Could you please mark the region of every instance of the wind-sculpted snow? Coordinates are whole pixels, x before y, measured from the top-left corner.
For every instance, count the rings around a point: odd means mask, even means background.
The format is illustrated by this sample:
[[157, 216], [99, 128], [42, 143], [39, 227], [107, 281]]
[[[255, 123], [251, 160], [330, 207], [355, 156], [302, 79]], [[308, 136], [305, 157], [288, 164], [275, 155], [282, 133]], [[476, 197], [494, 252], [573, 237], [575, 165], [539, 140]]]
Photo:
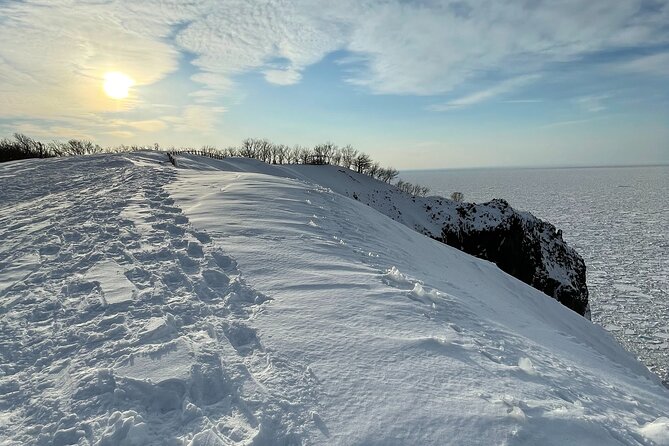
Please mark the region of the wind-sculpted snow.
[[304, 173], [310, 168], [252, 173], [258, 167], [246, 159], [204, 165], [199, 159], [180, 158], [180, 168], [171, 167], [164, 155], [134, 154], [9, 163], [0, 169], [0, 444], [17, 445], [396, 445], [415, 444], [600, 445], [604, 444], [669, 445], [669, 393], [656, 378], [600, 328], [496, 267], [424, 236], [324, 184], [316, 184]]
[[[291, 362], [264, 351], [254, 328], [247, 323], [269, 299], [246, 285], [235, 263], [205, 233], [194, 229], [163, 187], [175, 178], [174, 170], [159, 163], [165, 155], [150, 157], [92, 157], [4, 165], [1, 172], [0, 265], [3, 276], [0, 298], [0, 444], [78, 444], [115, 445], [171, 444], [216, 445], [240, 443], [291, 443], [311, 416], [308, 410], [314, 396], [300, 393], [300, 386], [309, 387], [309, 375], [291, 367]], [[262, 375], [269, 368], [276, 372], [275, 381], [292, 378], [293, 387], [284, 393], [269, 393]]]
[[491, 261], [508, 273], [543, 292], [580, 314], [589, 318], [588, 291], [586, 283], [586, 266], [581, 256], [562, 239], [562, 235], [554, 226], [535, 217], [529, 213], [516, 211], [503, 200], [495, 200], [484, 204], [462, 203], [439, 197], [412, 197], [387, 184], [338, 168], [339, 182], [330, 180], [326, 184], [333, 189], [362, 202], [419, 232], [477, 257]]
[[192, 168], [211, 170], [245, 171], [296, 178], [315, 183], [363, 203], [419, 232], [477, 257], [491, 261], [508, 273], [547, 294], [578, 313], [589, 318], [588, 291], [586, 280], [586, 266], [581, 256], [563, 240], [561, 233], [554, 226], [535, 217], [530, 213], [516, 211], [503, 200], [495, 200], [484, 204], [461, 203], [440, 197], [412, 197], [391, 185], [341, 167], [300, 165], [272, 166], [253, 160], [210, 161], [192, 158], [181, 160]]
[[256, 167], [248, 160], [230, 160], [227, 167], [212, 163], [201, 171], [203, 160], [183, 158], [179, 181], [170, 186], [171, 192], [196, 227], [205, 228], [238, 263], [250, 285], [274, 299], [254, 320], [266, 349], [284, 352], [314, 377], [318, 408], [303, 440], [303, 444], [429, 444], [588, 445], [621, 444], [639, 445], [668, 444], [669, 430], [664, 418], [669, 411], [669, 394], [653, 374], [621, 348], [604, 330], [494, 266], [428, 238], [339, 192], [351, 183], [336, 184], [340, 172], [327, 168], [318, 182], [312, 181], [320, 167], [304, 166], [289, 168]]

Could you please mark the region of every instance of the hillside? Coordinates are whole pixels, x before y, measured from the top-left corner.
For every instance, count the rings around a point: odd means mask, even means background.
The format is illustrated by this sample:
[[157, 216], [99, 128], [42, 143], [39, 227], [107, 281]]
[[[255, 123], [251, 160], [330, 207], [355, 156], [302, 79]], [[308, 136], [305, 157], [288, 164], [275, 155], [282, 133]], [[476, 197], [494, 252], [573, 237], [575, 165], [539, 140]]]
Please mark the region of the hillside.
[[408, 219], [401, 223], [347, 195], [337, 169], [319, 166], [275, 167], [244, 159], [217, 160], [182, 158], [175, 169], [160, 152], [12, 162], [0, 165], [0, 444], [190, 445], [362, 444], [669, 445], [669, 390], [601, 328], [493, 265], [422, 235], [409, 227], [414, 214], [400, 196], [390, 200]]
[[319, 185], [337, 193], [364, 203], [396, 221], [425, 235], [483, 259], [491, 261], [506, 272], [552, 297], [578, 313], [590, 319], [590, 312], [586, 279], [586, 266], [581, 256], [563, 240], [561, 232], [549, 223], [537, 218], [528, 212], [519, 212], [500, 199], [481, 204], [456, 202], [439, 196], [413, 196], [401, 191], [395, 186], [339, 166], [289, 165], [272, 165], [249, 159], [214, 160], [192, 156], [178, 156], [178, 162], [181, 167], [197, 169], [252, 172], [296, 179]]

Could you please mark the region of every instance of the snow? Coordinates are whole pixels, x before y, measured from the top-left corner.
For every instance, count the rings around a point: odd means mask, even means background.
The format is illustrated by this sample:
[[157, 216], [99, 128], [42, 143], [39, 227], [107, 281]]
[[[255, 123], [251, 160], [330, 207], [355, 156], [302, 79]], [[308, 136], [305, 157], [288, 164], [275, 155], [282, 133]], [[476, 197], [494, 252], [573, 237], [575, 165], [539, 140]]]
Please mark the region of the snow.
[[666, 336], [669, 332], [669, 240], [666, 229], [669, 225], [669, 166], [650, 167], [547, 169], [487, 169], [403, 172], [404, 179], [429, 186], [436, 192], [446, 196], [455, 190], [463, 192], [469, 201], [485, 202], [495, 197], [503, 197], [516, 209], [530, 209], [533, 214], [565, 230], [563, 239], [578, 251], [587, 265], [587, 279], [593, 322], [616, 330], [614, 336], [669, 386], [669, 343]]
[[[343, 193], [353, 182], [367, 180], [329, 167], [304, 166], [274, 167], [243, 159], [219, 161], [179, 156], [179, 168], [173, 168], [162, 154], [149, 153], [26, 162], [0, 166], [0, 277], [7, 286], [0, 294], [0, 444], [186, 445], [355, 444], [583, 444], [667, 445], [669, 391], [605, 331], [493, 265], [436, 242]], [[406, 220], [419, 220], [406, 205]], [[23, 230], [33, 224], [43, 225], [39, 231]], [[379, 185], [371, 181], [361, 187], [371, 190]]]
[[113, 305], [127, 302], [132, 300], [136, 294], [136, 290], [133, 284], [126, 278], [124, 269], [114, 261], [104, 261], [98, 263], [86, 272], [85, 279], [98, 284], [101, 295], [101, 301], [103, 305]]
[[649, 439], [659, 446], [664, 446], [669, 445], [669, 418], [665, 417], [661, 417], [643, 426], [639, 429], [640, 433], [645, 437]]
[[[197, 170], [257, 173], [300, 180], [359, 201], [400, 223], [432, 238], [442, 240], [444, 228], [449, 228], [457, 233], [487, 230], [502, 230], [514, 220], [513, 216], [520, 219], [529, 237], [528, 243], [536, 243], [541, 247], [540, 264], [534, 272], [535, 283], [545, 283], [544, 275], [567, 289], [574, 288], [586, 294], [585, 277], [580, 278], [578, 264], [581, 260], [577, 253], [556, 236], [554, 227], [549, 224], [544, 224], [528, 212], [517, 212], [505, 202], [498, 200], [482, 204], [464, 204], [468, 210], [464, 216], [457, 202], [438, 196], [415, 197], [401, 191], [394, 186], [342, 167], [305, 165], [271, 165], [252, 159], [216, 160], [186, 156], [179, 158], [179, 167]], [[318, 219], [315, 215], [307, 224], [318, 228]], [[586, 307], [586, 316], [589, 317], [589, 311]]]

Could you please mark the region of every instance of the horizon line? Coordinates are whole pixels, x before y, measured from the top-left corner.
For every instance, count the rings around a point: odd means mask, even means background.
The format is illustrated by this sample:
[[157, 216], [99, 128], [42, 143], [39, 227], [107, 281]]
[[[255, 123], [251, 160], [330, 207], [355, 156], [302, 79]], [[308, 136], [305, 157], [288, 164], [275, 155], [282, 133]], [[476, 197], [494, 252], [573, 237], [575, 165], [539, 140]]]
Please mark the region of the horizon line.
[[662, 162], [660, 163], [653, 163], [621, 164], [608, 164], [558, 165], [512, 165], [494, 166], [496, 165], [480, 166], [450, 167], [428, 168], [419, 168], [401, 169], [400, 172], [426, 172], [433, 171], [456, 170], [474, 170], [513, 169], [575, 169], [598, 168], [625, 168], [648, 167], [669, 167], [669, 162]]

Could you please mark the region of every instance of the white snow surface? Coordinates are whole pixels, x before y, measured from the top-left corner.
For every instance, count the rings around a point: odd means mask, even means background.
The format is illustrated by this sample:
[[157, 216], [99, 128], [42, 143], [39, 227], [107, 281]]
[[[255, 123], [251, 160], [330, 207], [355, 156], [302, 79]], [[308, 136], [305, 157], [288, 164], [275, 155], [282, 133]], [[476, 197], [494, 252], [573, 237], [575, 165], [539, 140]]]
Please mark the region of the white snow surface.
[[[272, 166], [245, 159], [219, 161], [179, 156], [179, 168], [172, 167], [163, 153], [135, 153], [0, 164], [0, 445], [287, 445], [298, 444], [389, 445], [565, 445], [669, 445], [669, 390], [606, 332], [549, 297], [485, 262], [428, 238], [346, 195], [346, 190], [375, 190], [381, 183], [327, 166]], [[423, 220], [400, 202], [387, 204], [404, 210], [406, 219]]]
[[[566, 287], [580, 288], [580, 283], [573, 262], [578, 255], [572, 248], [564, 244], [563, 240], [554, 236], [555, 228], [551, 225], [540, 225], [538, 230], [534, 229], [540, 221], [528, 212], [517, 212], [505, 203], [495, 201], [481, 204], [464, 204], [473, 206], [464, 218], [458, 214], [458, 203], [439, 196], [418, 197], [402, 192], [395, 186], [339, 166], [293, 165], [270, 165], [250, 159], [214, 160], [198, 157], [189, 156], [180, 158], [180, 167], [202, 170], [223, 170], [241, 172], [252, 172], [297, 179], [320, 185], [334, 192], [364, 203], [396, 221], [420, 233], [441, 240], [444, 228], [469, 232], [474, 231], [501, 229], [511, 216], [515, 215], [523, 221], [528, 231], [536, 231], [541, 249], [541, 265], [536, 265], [538, 270], [534, 272], [540, 276], [544, 274]], [[568, 258], [560, 262], [556, 253], [561, 251], [560, 247], [565, 249]]]

